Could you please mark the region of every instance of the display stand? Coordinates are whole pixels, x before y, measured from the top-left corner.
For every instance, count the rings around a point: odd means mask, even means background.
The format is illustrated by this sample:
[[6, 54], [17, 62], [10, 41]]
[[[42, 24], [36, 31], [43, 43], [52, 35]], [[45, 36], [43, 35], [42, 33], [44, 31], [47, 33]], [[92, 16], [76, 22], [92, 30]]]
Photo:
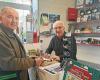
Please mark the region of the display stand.
[[100, 71], [91, 67], [80, 63], [80, 62], [69, 59], [68, 59], [66, 60], [65, 61], [63, 67], [65, 68], [64, 71], [64, 73], [63, 80], [100, 80]]

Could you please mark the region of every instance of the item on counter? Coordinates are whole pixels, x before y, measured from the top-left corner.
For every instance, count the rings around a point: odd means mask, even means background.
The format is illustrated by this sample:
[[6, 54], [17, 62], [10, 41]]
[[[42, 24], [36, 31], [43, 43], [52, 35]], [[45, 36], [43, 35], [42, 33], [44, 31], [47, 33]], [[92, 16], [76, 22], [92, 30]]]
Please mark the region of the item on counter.
[[80, 33], [80, 29], [78, 28], [76, 28], [75, 31], [75, 33]]
[[80, 20], [81, 16], [79, 15], [78, 14], [77, 21], [78, 22], [82, 21]]
[[94, 13], [98, 12], [98, 8], [93, 8], [92, 11], [92, 13]]
[[100, 2], [97, 0], [93, 0], [92, 3], [94, 4]]
[[36, 50], [35, 49], [31, 49], [29, 50], [28, 51], [28, 56], [34, 56], [32, 55], [36, 56], [38, 54]]
[[86, 10], [86, 14], [91, 14], [92, 12], [92, 10], [90, 8]]
[[89, 27], [85, 27], [87, 28], [81, 28], [80, 32], [83, 33], [92, 33], [93, 31], [93, 29]]
[[100, 18], [100, 12], [96, 12], [96, 19], [99, 20]]
[[57, 73], [63, 70], [60, 66], [61, 65], [49, 68], [48, 68], [43, 69], [53, 74]]
[[91, 20], [95, 20], [99, 19], [98, 10], [98, 8], [94, 8], [92, 9]]
[[46, 66], [53, 64], [58, 63], [58, 61], [54, 61], [53, 59], [53, 61], [45, 60], [42, 64], [41, 66], [43, 67]]
[[75, 33], [80, 33], [80, 30], [75, 30]]
[[96, 20], [96, 13], [92, 13], [91, 16], [91, 20]]
[[100, 26], [97, 26], [96, 28], [96, 32], [100, 33]]
[[43, 57], [43, 60], [46, 61], [53, 61], [49, 59]]
[[93, 4], [93, 0], [85, 0], [85, 4], [90, 5], [88, 4]]
[[88, 18], [88, 15], [84, 15], [83, 22], [87, 22]]
[[100, 40], [98, 39], [92, 38], [88, 38], [84, 40], [81, 40], [81, 43], [90, 44], [99, 44], [100, 46]]
[[88, 43], [92, 43], [93, 38], [92, 40], [92, 38], [89, 38], [85, 41]]
[[84, 0], [77, 0], [76, 5], [79, 6], [84, 4]]
[[84, 16], [85, 15], [85, 11], [83, 10], [81, 10], [80, 13], [81, 16]]
[[86, 21], [91, 20], [91, 18], [92, 10], [90, 8], [86, 10], [86, 15], [88, 15], [87, 19], [88, 20]]

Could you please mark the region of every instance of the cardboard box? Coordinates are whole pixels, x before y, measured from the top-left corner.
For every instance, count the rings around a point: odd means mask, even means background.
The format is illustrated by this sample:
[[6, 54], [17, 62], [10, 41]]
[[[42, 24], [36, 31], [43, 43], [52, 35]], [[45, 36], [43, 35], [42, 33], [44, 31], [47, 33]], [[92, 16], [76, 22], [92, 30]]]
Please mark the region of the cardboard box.
[[52, 70], [58, 68], [59, 68], [60, 64], [61, 63], [54, 63], [56, 64], [52, 64], [48, 66], [43, 67], [39, 67], [37, 71], [38, 73], [39, 80], [62, 80], [64, 71], [62, 70], [58, 71]]

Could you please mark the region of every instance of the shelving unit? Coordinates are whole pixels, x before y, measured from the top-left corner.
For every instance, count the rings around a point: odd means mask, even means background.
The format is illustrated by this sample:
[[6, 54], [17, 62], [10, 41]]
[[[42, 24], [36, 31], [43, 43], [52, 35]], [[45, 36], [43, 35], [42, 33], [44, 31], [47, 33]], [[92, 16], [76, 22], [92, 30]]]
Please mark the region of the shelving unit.
[[100, 2], [98, 2], [91, 4], [87, 4], [83, 3], [82, 5], [76, 5], [76, 8], [82, 9], [83, 6], [85, 8], [98, 6], [100, 5]]
[[77, 37], [100, 37], [100, 33], [75, 33], [73, 34]]
[[90, 20], [86, 22], [77, 22], [69, 23], [69, 25], [74, 25], [85, 24], [90, 23], [91, 24], [96, 23], [100, 23], [100, 20]]
[[85, 7], [89, 7], [93, 6], [98, 5], [100, 4], [100, 0], [76, 0], [76, 6], [77, 8], [81, 6]]
[[[76, 0], [76, 7], [78, 11], [77, 21], [75, 22], [73, 22], [69, 23], [69, 32], [73, 33], [75, 36], [77, 41], [77, 38], [81, 40], [84, 38], [94, 38], [92, 39], [98, 38], [98, 42], [100, 40], [99, 36], [100, 38], [100, 0]], [[100, 46], [99, 44], [87, 44], [81, 43], [79, 44], [78, 42], [78, 45], [82, 45], [83, 46], [87, 45], [90, 46]]]
[[81, 43], [77, 43], [78, 46], [90, 46], [99, 47], [100, 45], [100, 44], [93, 44]]
[[[100, 59], [99, 57], [100, 55], [100, 2], [91, 4], [86, 4], [85, 1], [90, 1], [88, 0], [81, 0], [79, 1], [84, 1], [83, 4], [82, 6], [82, 4], [77, 6], [76, 4], [77, 11], [78, 9], [78, 14], [77, 21], [71, 22], [69, 24], [69, 32], [73, 33], [76, 39], [77, 49], [77, 59], [80, 60], [87, 62], [90, 62], [86, 64], [90, 65], [89, 64], [91, 63], [94, 64], [94, 62], [96, 67], [98, 63], [100, 65], [100, 61], [99, 63]], [[92, 9], [96, 10], [95, 8], [97, 8], [97, 10], [95, 13], [95, 10], [93, 14], [93, 12], [88, 14], [87, 13], [86, 11], [89, 10], [87, 9], [94, 10]], [[88, 26], [90, 30], [90, 32], [86, 32], [84, 31]], [[83, 11], [84, 14], [81, 14], [80, 16], [80, 12]], [[95, 16], [96, 18], [94, 19], [90, 17], [92, 17]], [[97, 0], [95, 0], [95, 1], [99, 1]], [[94, 1], [92, 0], [90, 0], [92, 1]], [[91, 66], [93, 66], [92, 64]], [[100, 66], [98, 67], [100, 68]], [[76, 1], [77, 3], [77, 0]], [[95, 14], [97, 15], [94, 15]], [[89, 18], [91, 19], [88, 19]]]

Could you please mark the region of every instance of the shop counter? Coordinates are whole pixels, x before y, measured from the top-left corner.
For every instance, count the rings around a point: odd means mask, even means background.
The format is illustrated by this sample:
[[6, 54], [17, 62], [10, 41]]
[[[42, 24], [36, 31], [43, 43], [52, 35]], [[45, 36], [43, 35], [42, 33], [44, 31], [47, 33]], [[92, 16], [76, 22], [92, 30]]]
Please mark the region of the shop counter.
[[56, 62], [57, 63], [53, 62], [54, 63], [46, 66], [41, 67], [40, 66], [37, 70], [39, 80], [62, 80], [64, 72], [60, 67], [60, 63]]

